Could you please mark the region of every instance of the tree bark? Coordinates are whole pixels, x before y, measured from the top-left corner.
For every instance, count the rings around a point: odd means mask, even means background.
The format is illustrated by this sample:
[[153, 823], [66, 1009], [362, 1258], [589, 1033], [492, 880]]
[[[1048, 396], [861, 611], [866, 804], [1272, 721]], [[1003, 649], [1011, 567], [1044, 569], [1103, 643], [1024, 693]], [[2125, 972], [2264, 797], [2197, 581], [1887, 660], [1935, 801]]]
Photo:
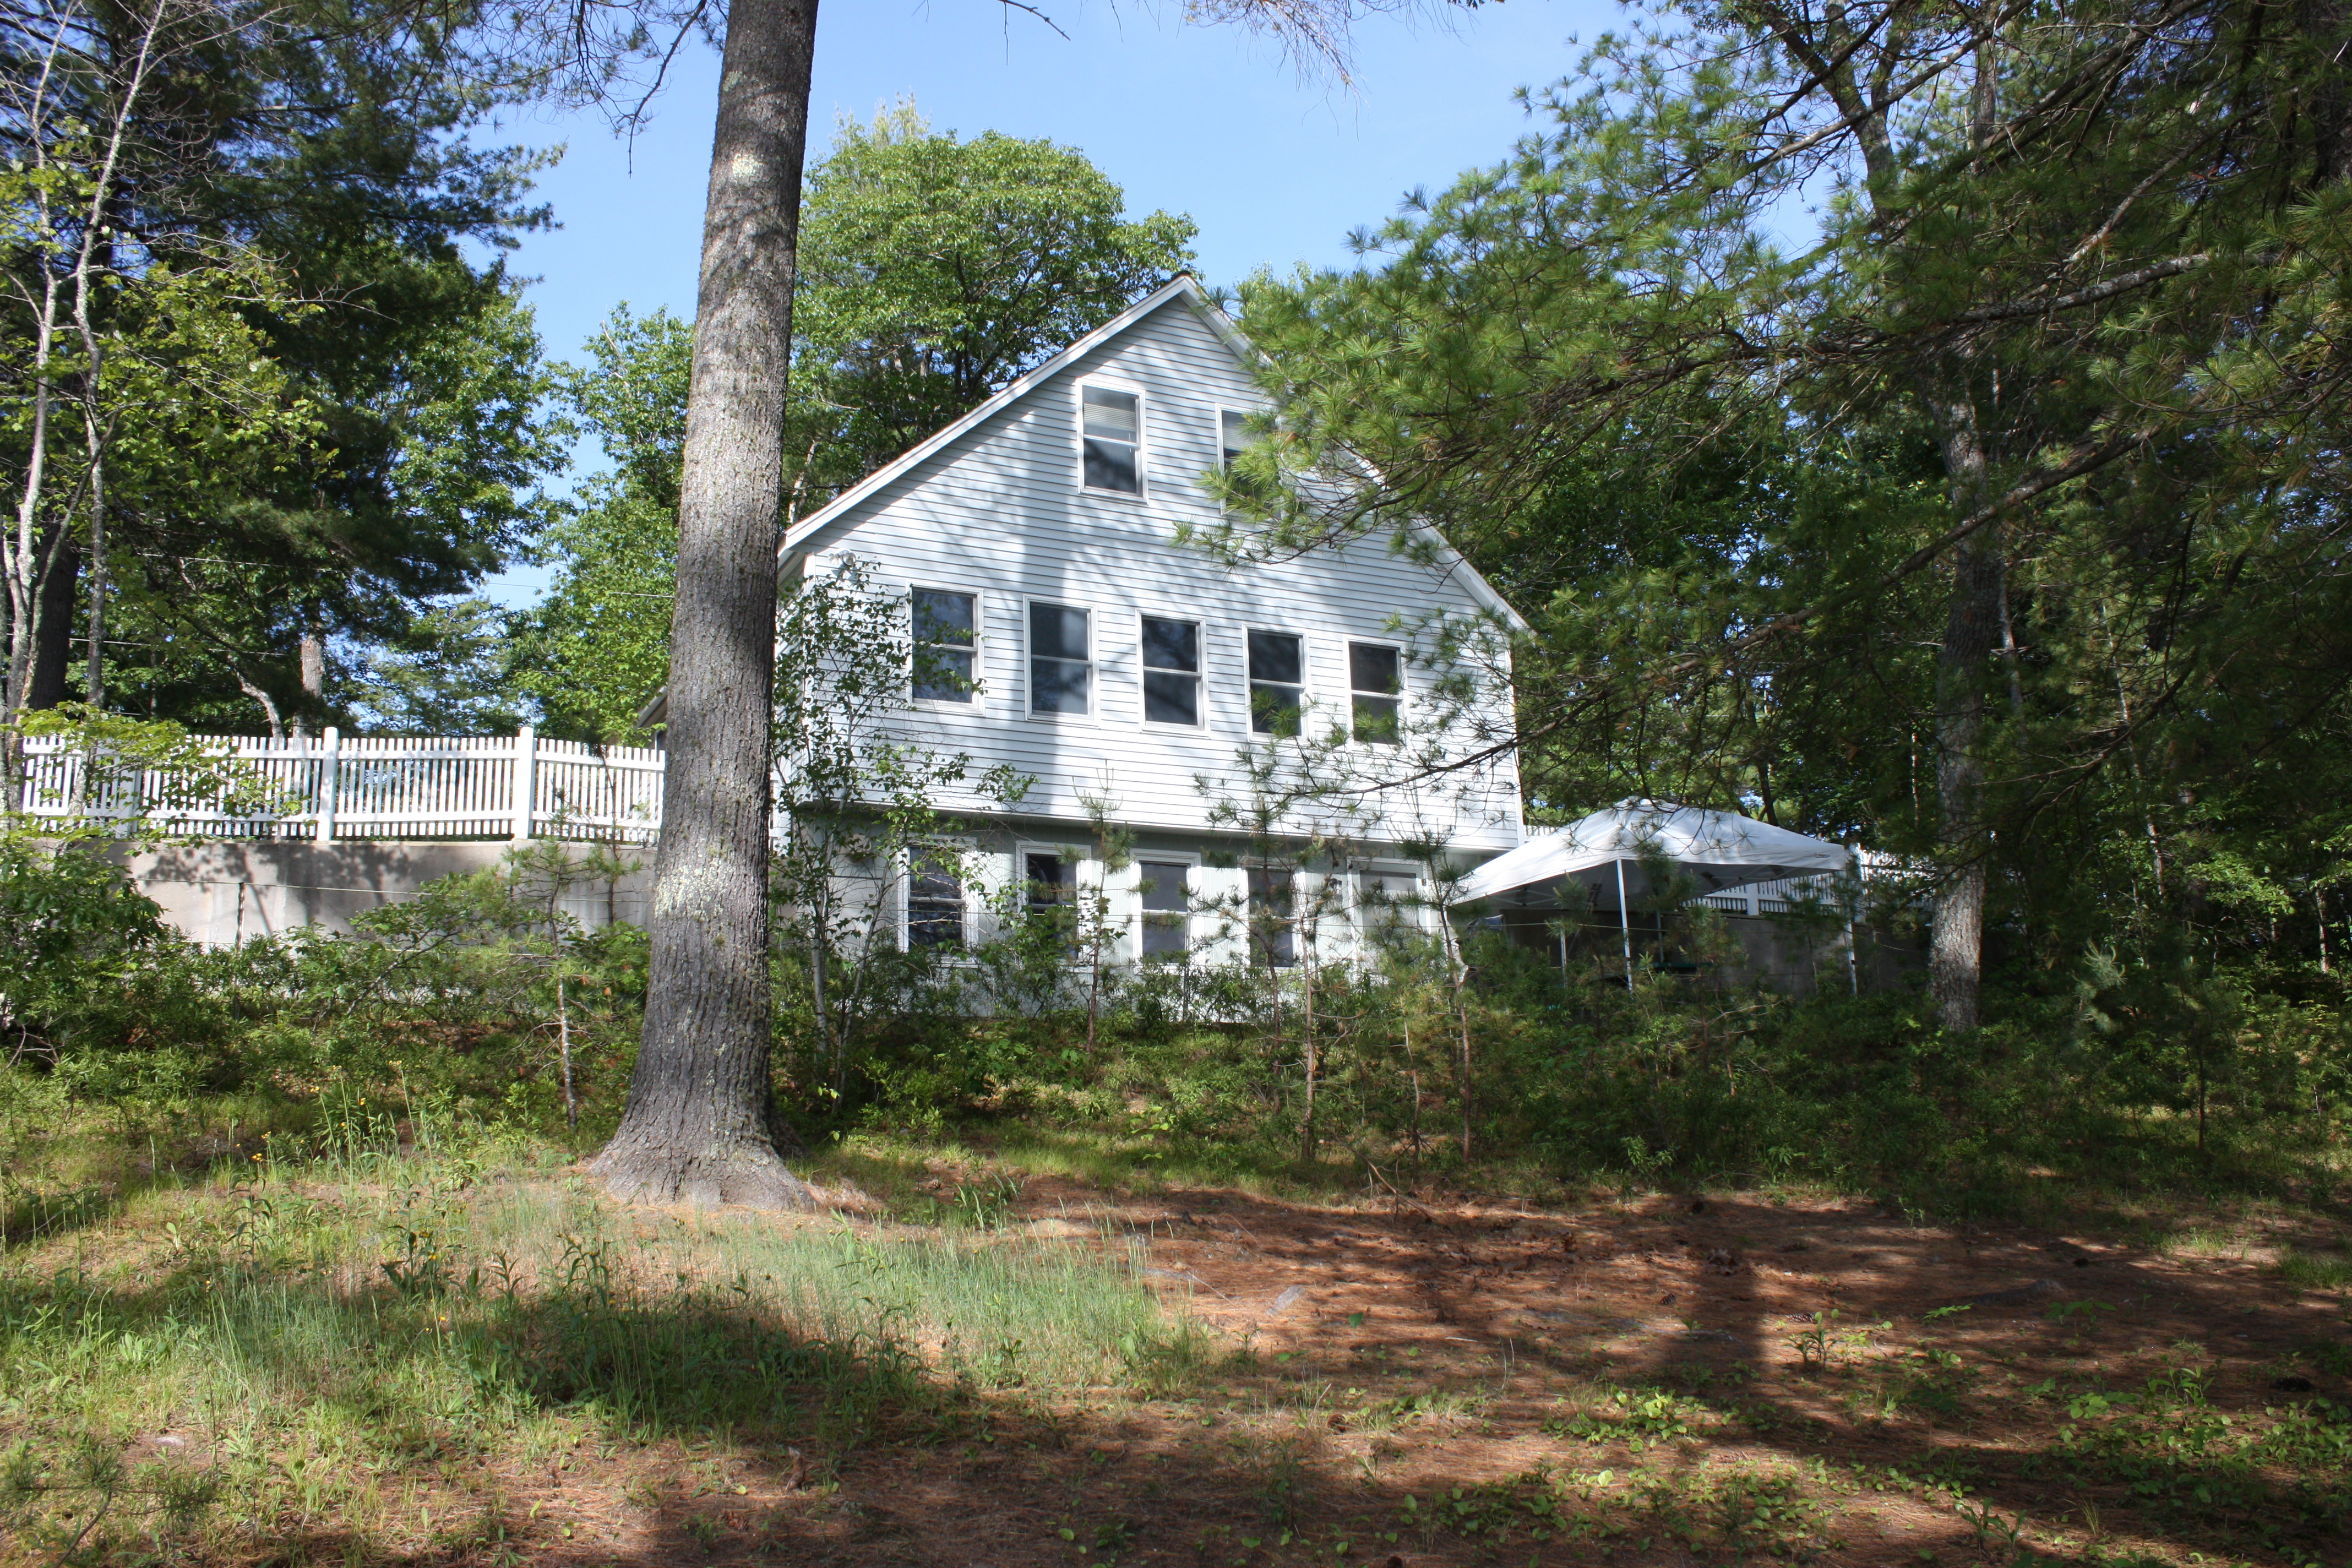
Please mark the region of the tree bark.
[[816, 0], [737, 0], [729, 16], [707, 209], [684, 458], [671, 660], [667, 776], [650, 923], [650, 975], [642, 1043], [622, 1123], [592, 1168], [622, 1200], [811, 1207], [814, 1195], [784, 1165], [770, 1076], [772, 999], [769, 969], [770, 773], [782, 419]]
[[299, 667], [301, 698], [293, 722], [293, 732], [298, 738], [308, 736], [313, 718], [324, 714], [324, 683], [325, 639], [322, 613], [314, 602], [305, 607], [302, 633], [299, 643]]
[[41, 541], [38, 557], [45, 562], [56, 558], [40, 581], [38, 621], [34, 630], [33, 665], [24, 706], [30, 710], [52, 710], [67, 700], [75, 598], [81, 553], [69, 539], [59, 552], [53, 533]]
[[[1987, 849], [1981, 800], [1984, 779], [1982, 752], [1988, 667], [1999, 641], [2003, 571], [1998, 524], [1971, 534], [1956, 551], [1946, 627], [1937, 654], [1936, 721], [1938, 851], [1943, 863], [1930, 922], [1929, 987], [1942, 1027], [1963, 1034], [1978, 1027], [1979, 1007]], [[1944, 459], [1955, 508], [1969, 516], [1990, 498], [1990, 465], [1971, 406], [1965, 393], [1927, 399], [1940, 431]]]

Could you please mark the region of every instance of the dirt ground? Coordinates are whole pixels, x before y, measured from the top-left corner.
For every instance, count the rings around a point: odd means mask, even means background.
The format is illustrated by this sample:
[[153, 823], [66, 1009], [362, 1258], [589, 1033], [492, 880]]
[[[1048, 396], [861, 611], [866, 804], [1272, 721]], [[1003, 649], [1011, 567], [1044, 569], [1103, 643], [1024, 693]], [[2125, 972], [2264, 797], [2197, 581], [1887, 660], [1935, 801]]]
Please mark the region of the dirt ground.
[[2322, 1240], [2252, 1226], [2157, 1250], [2095, 1236], [1916, 1226], [1873, 1206], [1722, 1194], [1594, 1201], [1571, 1212], [1391, 1194], [1367, 1206], [1311, 1206], [1203, 1189], [1126, 1196], [1038, 1179], [1018, 1206], [1031, 1229], [1100, 1237], [1106, 1218], [1146, 1245], [1150, 1278], [1170, 1301], [1216, 1330], [1211, 1363], [1178, 1397], [1058, 1403], [989, 1394], [961, 1430], [866, 1447], [824, 1479], [804, 1455], [646, 1449], [507, 1482], [511, 1560], [649, 1563], [787, 1562], [965, 1565], [1275, 1563], [1689, 1564], [1763, 1558], [1832, 1564], [2338, 1563], [2346, 1560], [2347, 1323], [2336, 1293], [2294, 1289], [2272, 1264], [2276, 1246]]

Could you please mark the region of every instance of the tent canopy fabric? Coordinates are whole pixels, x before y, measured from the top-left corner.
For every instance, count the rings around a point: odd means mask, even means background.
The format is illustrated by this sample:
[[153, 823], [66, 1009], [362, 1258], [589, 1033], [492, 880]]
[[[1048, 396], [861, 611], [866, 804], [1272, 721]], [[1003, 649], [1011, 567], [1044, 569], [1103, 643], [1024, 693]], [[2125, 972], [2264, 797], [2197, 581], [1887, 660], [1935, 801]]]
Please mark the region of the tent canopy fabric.
[[1730, 813], [1632, 798], [1592, 814], [1571, 826], [1542, 834], [1471, 872], [1461, 884], [1454, 900], [1458, 904], [1520, 892], [1522, 903], [1555, 903], [1570, 880], [1610, 896], [1596, 901], [1613, 907], [1621, 885], [1628, 900], [1651, 892], [1644, 862], [1663, 861], [1696, 882], [1702, 892], [1793, 878], [1848, 872], [1854, 865], [1854, 852], [1846, 847]]

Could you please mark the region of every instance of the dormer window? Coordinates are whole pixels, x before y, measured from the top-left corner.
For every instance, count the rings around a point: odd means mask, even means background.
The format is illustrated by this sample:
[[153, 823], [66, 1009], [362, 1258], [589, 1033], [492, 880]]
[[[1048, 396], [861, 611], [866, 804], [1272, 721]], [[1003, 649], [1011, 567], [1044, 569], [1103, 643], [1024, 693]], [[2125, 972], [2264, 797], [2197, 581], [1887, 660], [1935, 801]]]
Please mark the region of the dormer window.
[[1140, 494], [1140, 395], [1103, 386], [1087, 385], [1081, 391], [1083, 482], [1089, 489], [1132, 494]]

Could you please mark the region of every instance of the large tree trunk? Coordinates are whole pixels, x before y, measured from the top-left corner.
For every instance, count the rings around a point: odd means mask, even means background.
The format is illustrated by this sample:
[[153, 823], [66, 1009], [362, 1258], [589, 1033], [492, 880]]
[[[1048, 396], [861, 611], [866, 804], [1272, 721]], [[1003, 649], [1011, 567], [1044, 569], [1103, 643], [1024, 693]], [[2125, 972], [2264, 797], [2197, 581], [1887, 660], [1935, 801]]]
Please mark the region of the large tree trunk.
[[81, 553], [69, 539], [59, 552], [53, 531], [41, 541], [38, 558], [46, 563], [56, 558], [39, 584], [39, 620], [35, 631], [32, 668], [25, 705], [31, 710], [53, 710], [68, 699], [75, 596]]
[[[2003, 574], [1997, 524], [1963, 540], [1955, 555], [1947, 623], [1937, 659], [1937, 773], [1940, 877], [1931, 918], [1929, 978], [1939, 1023], [1948, 1030], [1971, 1032], [1979, 1021], [1988, 837], [1981, 807], [1987, 671], [1998, 640]], [[1990, 496], [1990, 467], [1985, 445], [1966, 394], [1927, 399], [1939, 430], [1950, 492], [1958, 515], [1970, 515]]]
[[640, 1051], [623, 1121], [593, 1168], [621, 1199], [807, 1207], [811, 1193], [784, 1165], [772, 1100], [768, 874], [771, 821], [770, 763], [783, 405], [816, 0], [736, 0], [729, 16], [708, 204], [683, 472], [670, 672], [667, 778], [652, 910], [649, 989]]

